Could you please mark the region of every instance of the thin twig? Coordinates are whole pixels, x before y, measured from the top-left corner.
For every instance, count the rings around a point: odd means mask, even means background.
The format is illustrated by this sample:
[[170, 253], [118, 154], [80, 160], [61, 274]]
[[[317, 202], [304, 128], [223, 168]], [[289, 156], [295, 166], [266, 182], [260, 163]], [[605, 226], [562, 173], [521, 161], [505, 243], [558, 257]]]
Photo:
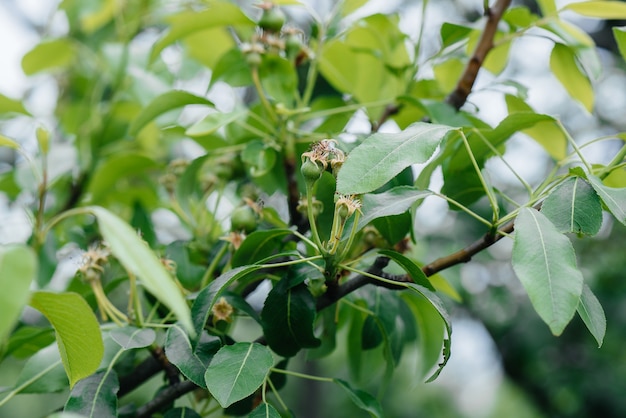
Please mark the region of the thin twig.
[[137, 409], [136, 416], [138, 418], [147, 418], [153, 416], [151, 415], [178, 398], [198, 388], [196, 384], [189, 380], [185, 380], [168, 387], [162, 391], [153, 399], [141, 407]]
[[447, 97], [446, 102], [458, 110], [464, 105], [477, 77], [479, 70], [483, 64], [488, 53], [494, 46], [494, 39], [499, 21], [500, 21], [505, 10], [509, 7], [511, 0], [497, 0], [491, 8], [486, 9], [485, 13], [487, 17], [487, 21], [473, 55], [471, 58], [454, 91]]

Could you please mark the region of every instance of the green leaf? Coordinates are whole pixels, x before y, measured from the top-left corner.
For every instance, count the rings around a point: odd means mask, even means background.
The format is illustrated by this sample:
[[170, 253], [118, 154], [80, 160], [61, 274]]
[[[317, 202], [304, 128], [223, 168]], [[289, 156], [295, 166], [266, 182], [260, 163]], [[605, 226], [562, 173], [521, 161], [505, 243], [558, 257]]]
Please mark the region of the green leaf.
[[257, 343], [235, 343], [235, 344], [222, 347], [213, 358], [205, 374], [206, 385], [213, 396], [219, 403], [224, 408], [252, 394], [261, 386], [273, 364], [272, 353], [268, 348]]
[[241, 87], [251, 85], [253, 84], [250, 67], [247, 62], [245, 54], [238, 48], [232, 48], [232, 49], [224, 53], [217, 62], [211, 76], [211, 86], [218, 81], [222, 81], [233, 87]]
[[22, 69], [26, 75], [32, 75], [39, 72], [55, 68], [62, 68], [70, 65], [76, 59], [77, 46], [69, 39], [60, 38], [55, 40], [45, 41], [37, 45], [22, 57]]
[[252, 140], [247, 143], [241, 154], [241, 160], [246, 165], [251, 177], [260, 177], [269, 173], [273, 168], [276, 162], [277, 158], [275, 149], [266, 145], [262, 140]]
[[626, 19], [626, 4], [619, 1], [584, 1], [580, 2], [567, 4], [562, 10], [569, 10], [587, 17], [605, 19]]
[[178, 368], [184, 376], [196, 384], [201, 387], [206, 388], [204, 376], [208, 365], [210, 361], [210, 357], [200, 356], [195, 353], [190, 340], [186, 333], [179, 326], [175, 325], [168, 329], [166, 340], [164, 347], [168, 360]]
[[583, 179], [579, 177], [570, 177], [551, 192], [542, 205], [541, 211], [555, 226], [559, 232], [569, 232], [580, 234], [595, 235], [600, 229], [602, 222], [602, 208], [599, 197], [591, 186]]
[[155, 43], [150, 55], [150, 61], [154, 61], [164, 48], [181, 39], [200, 31], [222, 26], [229, 26], [229, 25], [254, 27], [255, 23], [247, 17], [237, 5], [222, 1], [210, 1], [208, 9], [200, 11], [192, 10], [186, 11], [169, 17], [170, 29], [160, 40]]
[[[567, 139], [564, 132], [558, 125], [556, 121], [552, 119], [538, 120], [530, 126], [519, 130], [533, 139], [539, 144], [557, 161], [563, 160], [567, 155]], [[527, 113], [530, 112], [534, 113], [534, 110], [525, 102], [517, 97], [506, 94], [505, 99], [509, 114], [521, 112]]]
[[626, 225], [626, 188], [614, 188], [604, 185], [600, 179], [594, 175], [588, 174], [587, 178], [596, 192], [608, 209], [619, 222]]
[[7, 357], [10, 355], [18, 359], [24, 359], [32, 356], [41, 349], [50, 345], [56, 340], [55, 336], [54, 329], [50, 327], [38, 327], [22, 325], [11, 334], [2, 356]]
[[65, 406], [64, 411], [78, 413], [85, 417], [92, 418], [113, 418], [117, 417], [117, 394], [119, 390], [119, 384], [117, 374], [112, 370], [102, 370], [82, 380], [73, 388]]
[[185, 135], [192, 137], [200, 137], [212, 134], [222, 127], [229, 124], [234, 121], [244, 119], [248, 111], [244, 108], [240, 108], [228, 113], [222, 113], [218, 112], [210, 114], [194, 124], [185, 131]]
[[286, 229], [272, 229], [268, 230], [256, 231], [247, 236], [233, 255], [231, 261], [232, 267], [238, 267], [243, 265], [256, 263], [270, 256], [276, 252], [282, 244], [282, 240], [285, 236], [293, 233], [293, 231]]
[[198, 96], [185, 91], [174, 90], [163, 94], [157, 97], [149, 103], [134, 120], [129, 129], [129, 134], [133, 136], [139, 133], [143, 127], [162, 114], [174, 109], [194, 104], [213, 106], [213, 103], [204, 97]]
[[358, 194], [370, 192], [383, 185], [407, 167], [413, 164], [426, 162], [433, 154], [443, 139], [453, 128], [446, 126], [419, 122], [407, 127], [404, 131], [395, 134], [379, 133], [370, 136], [351, 152], [339, 173], [337, 184], [337, 191], [342, 194]]
[[573, 316], [576, 311], [583, 287], [583, 276], [577, 268], [575, 254], [571, 243], [567, 237], [560, 233], [552, 223], [542, 214], [533, 208], [522, 208], [515, 223], [515, 233], [512, 260], [514, 270], [528, 294], [535, 310], [551, 330], [554, 335], [560, 335]]
[[124, 326], [126, 327], [113, 329], [109, 334], [111, 338], [125, 350], [128, 350], [147, 347], [153, 343], [156, 338], [156, 334], [153, 329], [147, 328], [142, 329], [131, 326]]
[[263, 331], [269, 346], [273, 351], [282, 356], [287, 357], [294, 356], [301, 348], [314, 348], [320, 346], [321, 342], [313, 333], [313, 327], [316, 316], [315, 300], [304, 283], [290, 287], [290, 276], [293, 270], [288, 270], [288, 275], [276, 283], [266, 298], [261, 315]]
[[395, 251], [382, 249], [384, 250], [378, 250], [378, 253], [389, 258], [395, 262], [403, 268], [408, 274], [415, 283], [425, 287], [431, 291], [435, 291], [435, 289], [426, 276], [422, 270], [419, 265], [412, 260], [405, 256]]
[[30, 305], [40, 311], [50, 322], [56, 331], [59, 350], [64, 367], [70, 383], [70, 387], [74, 387], [77, 381], [90, 375], [96, 371], [104, 354], [104, 347], [98, 322], [91, 308], [81, 296], [75, 293], [54, 293], [39, 291], [33, 293]]
[[247, 265], [232, 269], [217, 278], [202, 290], [198, 294], [192, 306], [191, 311], [195, 331], [199, 336], [204, 327], [214, 304], [221, 295], [231, 283], [246, 276], [248, 274], [261, 268], [261, 266], [251, 265]]
[[626, 59], [626, 25], [621, 27], [612, 27], [614, 37], [618, 47], [620, 53], [623, 59]]
[[277, 102], [282, 103], [291, 109], [294, 100], [298, 82], [294, 66], [290, 61], [275, 54], [265, 54], [258, 70], [262, 86], [266, 93]]
[[594, 98], [593, 88], [587, 76], [579, 69], [574, 51], [569, 47], [559, 43], [555, 43], [550, 58], [550, 67], [553, 73], [572, 98], [580, 102], [589, 113], [593, 110]]
[[281, 418], [281, 415], [276, 410], [273, 406], [268, 403], [262, 403], [256, 408], [251, 412], [248, 418]]
[[0, 114], [11, 113], [19, 113], [30, 116], [30, 114], [24, 107], [22, 102], [8, 97], [0, 93]]
[[555, 4], [555, 0], [537, 0], [537, 2], [543, 15], [544, 16], [546, 16], [556, 13], [557, 9]]
[[144, 287], [166, 306], [170, 308], [189, 333], [194, 336], [194, 329], [189, 308], [186, 301], [174, 280], [154, 253], [127, 223], [104, 208], [93, 206], [87, 209], [97, 217], [101, 233], [104, 239], [108, 244], [113, 254], [128, 271], [139, 277]]
[[2, 313], [0, 316], [0, 343], [2, 343], [17, 321], [24, 307], [28, 302], [30, 291], [30, 284], [35, 278], [37, 274], [38, 261], [34, 252], [31, 248], [23, 245], [8, 245], [6, 246], [0, 246], [0, 305], [2, 308]]
[[342, 16], [346, 16], [350, 14], [366, 4], [369, 0], [346, 0], [342, 3], [341, 14]]
[[[366, 194], [361, 197], [361, 201], [362, 205], [361, 210], [364, 215], [360, 217], [358, 231], [375, 219], [383, 217], [402, 214], [408, 210], [416, 201], [424, 198], [432, 194], [433, 192], [421, 190], [411, 186], [399, 186], [382, 193], [374, 194]], [[349, 230], [349, 226], [346, 226], [346, 230]]]
[[14, 388], [19, 389], [19, 393], [52, 393], [61, 391], [67, 389], [68, 385], [68, 378], [63, 366], [56, 343], [42, 349], [36, 353], [27, 361], [19, 375]]
[[[423, 376], [442, 358], [436, 369], [425, 382], [432, 382], [437, 378], [447, 363], [450, 357], [450, 353], [452, 329], [449, 315], [442, 302], [436, 295], [427, 289], [417, 284], [410, 284], [409, 290], [413, 291], [413, 299], [417, 298], [417, 301], [409, 304], [413, 311], [417, 312], [416, 319], [420, 328], [421, 342], [421, 346], [424, 351], [423, 359], [425, 359], [422, 365], [421, 370]], [[447, 332], [447, 339], [445, 335]]]
[[373, 417], [382, 417], [384, 416], [382, 408], [378, 400], [368, 393], [361, 390], [352, 388], [349, 383], [340, 379], [336, 378], [332, 380], [347, 392], [349, 397], [356, 406], [367, 412]]
[[167, 411], [163, 416], [163, 418], [203, 418], [199, 414], [192, 409], [188, 407], [176, 407], [178, 408], [173, 408]]
[[0, 134], [0, 146], [2, 146], [18, 150], [20, 147], [18, 143], [12, 139]]
[[603, 341], [606, 331], [606, 319], [604, 311], [600, 303], [589, 287], [584, 283], [580, 302], [577, 308], [577, 312], [591, 333], [598, 343], [598, 347], [602, 346]]

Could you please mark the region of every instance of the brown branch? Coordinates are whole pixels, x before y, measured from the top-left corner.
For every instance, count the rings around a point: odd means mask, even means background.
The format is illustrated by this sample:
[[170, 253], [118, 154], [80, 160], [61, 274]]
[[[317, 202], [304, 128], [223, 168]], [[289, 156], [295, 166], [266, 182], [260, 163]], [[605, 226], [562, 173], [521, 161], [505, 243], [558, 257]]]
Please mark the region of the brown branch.
[[371, 133], [376, 133], [380, 129], [381, 125], [385, 122], [392, 116], [398, 113], [401, 109], [401, 105], [395, 104], [390, 104], [385, 107], [383, 112], [377, 121], [372, 123]]
[[498, 24], [505, 10], [509, 7], [511, 0], [497, 0], [493, 6], [485, 11], [487, 17], [487, 21], [473, 55], [459, 81], [455, 90], [447, 97], [446, 102], [458, 110], [462, 107], [471, 91], [479, 71], [488, 53], [493, 47], [493, 40], [496, 33]]
[[168, 387], [162, 391], [150, 401], [137, 410], [136, 415], [137, 418], [146, 418], [151, 417], [153, 413], [157, 412], [178, 398], [198, 388], [196, 384], [188, 380], [184, 380]]

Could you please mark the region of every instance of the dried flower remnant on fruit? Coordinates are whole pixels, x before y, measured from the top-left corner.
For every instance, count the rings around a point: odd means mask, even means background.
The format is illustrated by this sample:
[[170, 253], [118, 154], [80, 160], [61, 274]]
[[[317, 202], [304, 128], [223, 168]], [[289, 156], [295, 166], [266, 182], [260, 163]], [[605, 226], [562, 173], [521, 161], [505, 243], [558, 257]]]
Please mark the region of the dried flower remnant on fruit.
[[83, 255], [81, 261], [81, 265], [79, 268], [79, 272], [84, 276], [87, 281], [92, 281], [100, 278], [101, 275], [104, 271], [104, 266], [107, 262], [111, 254], [110, 250], [104, 243], [92, 244], [87, 251]]
[[224, 297], [221, 297], [213, 306], [211, 310], [214, 317], [214, 322], [220, 321], [232, 322], [232, 315], [234, 311], [233, 307], [228, 303]]
[[175, 275], [176, 273], [177, 265], [175, 261], [170, 259], [164, 258], [160, 258], [161, 263], [165, 268], [171, 275]]
[[357, 210], [360, 214], [361, 203], [359, 199], [354, 195], [339, 195], [335, 205], [340, 216], [345, 219], [349, 218]]
[[345, 153], [336, 147], [337, 141], [333, 139], [324, 139], [312, 145], [311, 150], [302, 154], [302, 161], [304, 162], [307, 158], [314, 163], [320, 162], [325, 170], [330, 162], [332, 168], [341, 166], [345, 160]]
[[237, 250], [245, 239], [246, 237], [247, 236], [243, 233], [238, 231], [232, 231], [227, 236], [220, 238], [222, 240], [230, 243], [235, 251], [236, 250]]

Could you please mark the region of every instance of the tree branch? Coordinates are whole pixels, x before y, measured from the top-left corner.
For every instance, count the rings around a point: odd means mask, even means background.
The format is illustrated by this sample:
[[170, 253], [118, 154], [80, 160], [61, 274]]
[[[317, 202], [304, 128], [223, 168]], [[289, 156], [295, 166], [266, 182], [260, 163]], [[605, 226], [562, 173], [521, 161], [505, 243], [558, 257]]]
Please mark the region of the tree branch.
[[446, 102], [458, 110], [462, 107], [471, 91], [479, 71], [488, 53], [493, 47], [493, 40], [496, 33], [498, 24], [505, 10], [509, 7], [511, 0], [497, 0], [493, 6], [485, 11], [487, 17], [487, 21], [473, 55], [471, 58], [454, 91], [447, 97]]
[[138, 418], [148, 418], [152, 416], [152, 414], [156, 412], [176, 399], [198, 388], [196, 384], [188, 380], [184, 380], [168, 387], [162, 391], [153, 399], [141, 407], [137, 409], [136, 416]]

